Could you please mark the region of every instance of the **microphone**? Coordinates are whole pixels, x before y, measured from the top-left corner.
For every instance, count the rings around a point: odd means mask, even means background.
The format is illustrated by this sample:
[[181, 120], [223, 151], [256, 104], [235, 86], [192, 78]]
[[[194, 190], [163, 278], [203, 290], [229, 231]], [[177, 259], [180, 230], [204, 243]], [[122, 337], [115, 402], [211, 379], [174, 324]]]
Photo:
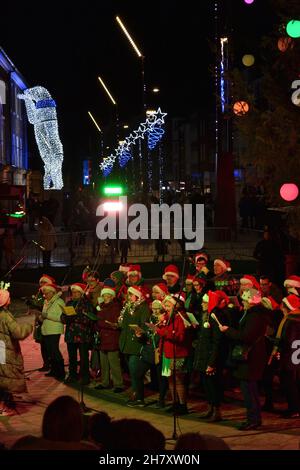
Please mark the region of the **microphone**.
[[33, 240], [30, 241], [35, 244], [37, 246], [42, 250], [45, 251], [46, 250], [44, 246], [40, 245], [40, 244]]

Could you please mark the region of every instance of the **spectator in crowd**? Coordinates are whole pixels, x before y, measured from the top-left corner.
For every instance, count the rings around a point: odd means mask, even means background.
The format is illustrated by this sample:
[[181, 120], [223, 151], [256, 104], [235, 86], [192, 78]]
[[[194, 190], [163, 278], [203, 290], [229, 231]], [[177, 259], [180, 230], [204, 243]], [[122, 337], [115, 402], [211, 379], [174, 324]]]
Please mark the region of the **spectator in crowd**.
[[98, 447], [91, 443], [85, 442], [81, 440], [83, 435], [83, 415], [79, 403], [71, 397], [66, 395], [58, 397], [49, 404], [44, 414], [42, 424], [42, 437], [37, 437], [30, 435], [22, 437], [12, 446], [12, 450], [97, 450]]
[[39, 240], [40, 244], [43, 248], [42, 247], [43, 261], [43, 267], [49, 267], [51, 260], [51, 255], [52, 251], [56, 248], [57, 244], [57, 239], [54, 227], [47, 217], [42, 217], [39, 226]]

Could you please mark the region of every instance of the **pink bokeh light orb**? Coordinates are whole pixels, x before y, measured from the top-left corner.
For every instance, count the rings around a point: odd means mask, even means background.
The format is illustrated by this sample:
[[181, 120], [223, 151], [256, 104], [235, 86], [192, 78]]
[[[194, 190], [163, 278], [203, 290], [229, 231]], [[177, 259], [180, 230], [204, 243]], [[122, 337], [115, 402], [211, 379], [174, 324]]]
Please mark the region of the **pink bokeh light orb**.
[[280, 197], [286, 201], [293, 201], [297, 198], [299, 194], [299, 190], [297, 185], [293, 183], [286, 183], [282, 185], [280, 189]]
[[243, 1], [247, 4], [251, 4], [254, 3], [254, 0], [245, 0]]

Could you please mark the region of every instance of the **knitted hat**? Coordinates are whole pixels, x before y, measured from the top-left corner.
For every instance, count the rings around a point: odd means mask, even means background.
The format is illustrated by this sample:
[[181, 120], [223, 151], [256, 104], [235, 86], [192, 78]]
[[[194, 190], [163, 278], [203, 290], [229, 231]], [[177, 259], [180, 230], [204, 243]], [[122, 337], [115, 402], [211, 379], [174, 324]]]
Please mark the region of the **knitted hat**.
[[240, 284], [241, 284], [244, 286], [249, 286], [250, 289], [252, 287], [258, 290], [260, 290], [260, 286], [258, 282], [255, 278], [255, 277], [251, 275], [245, 274], [240, 280]]
[[71, 290], [77, 291], [81, 293], [82, 294], [84, 294], [87, 288], [87, 285], [82, 283], [75, 283], [71, 285]]
[[197, 263], [198, 261], [202, 261], [204, 260], [207, 264], [208, 260], [208, 256], [205, 253], [201, 252], [195, 255], [195, 262]]
[[140, 279], [141, 277], [141, 269], [140, 265], [130, 265], [128, 270], [127, 273], [127, 277], [129, 277], [131, 275], [135, 275], [139, 276]]
[[43, 282], [49, 284], [55, 284], [56, 282], [54, 278], [46, 274], [43, 274], [39, 280], [39, 284], [41, 284]]
[[144, 294], [143, 290], [141, 286], [132, 286], [130, 287], [129, 287], [127, 292], [132, 294], [139, 298], [139, 300], [143, 299], [144, 298]]
[[121, 284], [122, 282], [123, 284], [124, 278], [124, 272], [120, 271], [113, 271], [110, 275], [110, 277], [113, 281], [113, 277], [117, 279], [117, 283]]
[[187, 275], [185, 282], [185, 283], [189, 283], [192, 284], [194, 280], [194, 276], [189, 274], [190, 275]]
[[246, 289], [243, 293], [241, 297], [243, 301], [244, 300], [246, 301], [251, 305], [257, 305], [261, 303], [261, 293], [257, 289], [251, 288], [250, 289]]
[[220, 259], [215, 259], [214, 261], [214, 265], [218, 264], [218, 265], [222, 266], [222, 267], [224, 271], [229, 271], [227, 272], [231, 271], [231, 269], [229, 261], [228, 261], [224, 259], [218, 258]]
[[166, 296], [168, 293], [168, 289], [166, 285], [167, 284], [161, 283], [157, 283], [159, 284], [156, 284], [151, 288], [154, 289], [158, 290], [161, 295]]
[[96, 271], [89, 271], [87, 274], [86, 279], [89, 278], [93, 279], [94, 280], [99, 280], [100, 277], [98, 272]]
[[4, 289], [0, 289], [0, 307], [7, 305], [10, 299], [10, 295], [9, 291]]
[[296, 275], [290, 275], [284, 282], [284, 286], [288, 291], [289, 293], [298, 294], [297, 287], [299, 290], [300, 286], [300, 277]]
[[162, 276], [164, 280], [166, 280], [166, 276], [170, 275], [176, 277], [178, 280], [179, 278], [179, 274], [177, 266], [173, 265], [169, 265], [165, 268], [164, 272], [163, 276]]
[[109, 286], [104, 285], [101, 291], [101, 296], [102, 298], [104, 294], [109, 294], [113, 296], [114, 298], [116, 294], [116, 293], [114, 288]]
[[291, 294], [284, 298], [283, 298], [282, 302], [287, 306], [289, 310], [293, 311], [300, 308], [300, 299], [297, 295], [293, 294]]
[[158, 300], [154, 300], [151, 305], [151, 308], [154, 309], [159, 309], [157, 308], [161, 309], [163, 308], [162, 303], [162, 302]]
[[103, 287], [108, 287], [115, 288], [116, 286], [115, 282], [110, 278], [106, 278], [103, 282]]
[[56, 285], [52, 283], [48, 283], [48, 284], [43, 285], [40, 290], [44, 293], [48, 292], [52, 292], [57, 293], [59, 289], [60, 288]]

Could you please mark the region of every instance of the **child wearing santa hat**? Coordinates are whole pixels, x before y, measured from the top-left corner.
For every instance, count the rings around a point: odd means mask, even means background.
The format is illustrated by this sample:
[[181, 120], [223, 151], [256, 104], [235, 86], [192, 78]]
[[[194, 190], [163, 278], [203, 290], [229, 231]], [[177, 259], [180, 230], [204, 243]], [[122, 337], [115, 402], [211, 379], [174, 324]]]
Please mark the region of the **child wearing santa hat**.
[[97, 315], [97, 323], [96, 328], [100, 337], [100, 343], [99, 347], [100, 351], [101, 373], [101, 383], [94, 388], [98, 390], [110, 388], [110, 376], [112, 379], [115, 394], [123, 391], [124, 387], [120, 363], [119, 346], [119, 342], [120, 332], [118, 328], [118, 319], [120, 315], [121, 308], [120, 304], [116, 299], [116, 292], [114, 287], [105, 282], [101, 294], [101, 301]]
[[[92, 339], [94, 327], [94, 323], [98, 319], [94, 313], [94, 307], [85, 295], [87, 290], [87, 284], [81, 283], [73, 283], [70, 288], [71, 290], [71, 298], [67, 303], [67, 307], [73, 307], [76, 313], [75, 315], [68, 315], [64, 313], [61, 315], [61, 319], [64, 324], [66, 324], [65, 335], [65, 342], [67, 343], [67, 347], [69, 359], [69, 374], [64, 383], [73, 383], [77, 381], [80, 376], [81, 385], [86, 385], [90, 382], [89, 371], [89, 350]], [[80, 364], [79, 375], [77, 369], [77, 355], [79, 352]]]

